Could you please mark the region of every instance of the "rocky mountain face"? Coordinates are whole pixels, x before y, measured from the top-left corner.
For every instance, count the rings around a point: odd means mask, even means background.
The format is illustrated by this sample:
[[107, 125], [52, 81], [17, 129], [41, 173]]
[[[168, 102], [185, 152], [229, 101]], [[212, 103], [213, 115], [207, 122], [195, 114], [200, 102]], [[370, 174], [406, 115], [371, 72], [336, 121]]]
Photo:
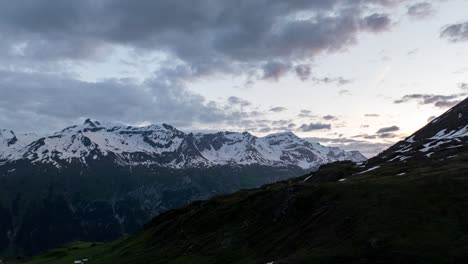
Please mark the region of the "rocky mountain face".
[[89, 241], [100, 241], [112, 239], [134, 232], [152, 217], [170, 209], [180, 207], [196, 200], [203, 200], [216, 195], [231, 193], [240, 189], [252, 188], [303, 174], [325, 163], [341, 160], [350, 160], [361, 162], [366, 159], [362, 155], [305, 141], [290, 133], [275, 134], [264, 137], [256, 137], [248, 133], [223, 132], [207, 134], [184, 133], [169, 125], [154, 125], [143, 127], [135, 127], [100, 123], [96, 121], [88, 120], [83, 124], [66, 128], [49, 136], [39, 137], [32, 134], [16, 134], [11, 131], [0, 130], [0, 222], [0, 252], [6, 256], [28, 255], [72, 240]]
[[468, 98], [433, 120], [425, 126], [404, 140], [399, 142], [369, 161], [370, 165], [383, 162], [391, 162], [400, 161], [405, 162], [411, 160], [424, 160], [428, 161], [432, 159], [448, 159], [456, 157], [458, 153], [463, 151], [468, 150]]

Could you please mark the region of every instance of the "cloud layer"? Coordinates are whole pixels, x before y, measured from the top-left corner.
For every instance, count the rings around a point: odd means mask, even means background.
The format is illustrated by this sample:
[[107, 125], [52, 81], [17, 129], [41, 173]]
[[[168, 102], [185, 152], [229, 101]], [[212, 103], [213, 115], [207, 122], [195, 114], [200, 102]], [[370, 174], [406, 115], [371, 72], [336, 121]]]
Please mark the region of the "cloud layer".
[[[2, 38], [3, 56], [13, 59], [26, 58], [39, 61], [82, 60], [93, 60], [107, 57], [115, 45], [137, 49], [141, 52], [150, 51], [164, 52], [184, 63], [197, 74], [206, 74], [216, 71], [230, 72], [256, 69], [263, 70], [263, 79], [276, 79], [291, 69], [291, 62], [313, 57], [322, 53], [339, 51], [355, 43], [360, 32], [376, 33], [388, 30], [391, 24], [389, 15], [382, 13], [369, 13], [370, 8], [384, 8], [401, 1], [379, 0], [319, 0], [309, 1], [299, 0], [283, 1], [279, 0], [267, 1], [225, 1], [202, 0], [198, 1], [166, 0], [153, 1], [109, 0], [97, 1], [88, 0], [68, 2], [57, 0], [38, 0], [33, 3], [26, 1], [5, 1], [0, 4], [0, 34]], [[296, 70], [301, 79], [308, 75], [307, 65], [298, 64]], [[263, 15], [257, 15], [260, 9]]]
[[447, 25], [448, 26], [444, 27], [440, 35], [441, 38], [444, 38], [452, 42], [455, 42], [468, 41], [468, 22], [462, 22], [464, 23], [459, 23]]
[[331, 124], [317, 123], [310, 123], [308, 124], [304, 124], [299, 127], [299, 130], [303, 132], [308, 132], [318, 130], [330, 130], [331, 128]]
[[[177, 0], [141, 1], [124, 0], [80, 1], [38, 0], [33, 2], [20, 0], [0, 2], [0, 94], [0, 112], [4, 114], [1, 125], [10, 126], [21, 112], [24, 117], [35, 116], [34, 120], [61, 120], [65, 122], [73, 118], [90, 117], [115, 120], [119, 116], [123, 122], [158, 122], [165, 121], [188, 127], [196, 123], [207, 124], [222, 121], [248, 122], [254, 113], [247, 113], [243, 108], [249, 107], [250, 103], [238, 97], [229, 97], [226, 106], [219, 102], [207, 102], [204, 97], [188, 90], [187, 83], [198, 78], [214, 76], [218, 74], [242, 76], [251, 81], [276, 81], [288, 74], [293, 74], [303, 81], [308, 80], [312, 74], [311, 62], [319, 55], [342, 51], [355, 44], [362, 33], [378, 33], [389, 30], [393, 20], [385, 11], [403, 1], [379, 0], [324, 0], [218, 1], [210, 0], [188, 1]], [[154, 75], [146, 76], [142, 82], [114, 79], [93, 82], [76, 79], [77, 73], [70, 70], [75, 65], [107, 60], [121, 48], [131, 50], [133, 55], [142, 57], [156, 53], [167, 59], [153, 70]], [[346, 84], [351, 81], [341, 77], [332, 78], [312, 79], [324, 83]], [[271, 108], [276, 113], [285, 109]]]
[[404, 96], [400, 99], [394, 101], [394, 103], [399, 104], [414, 101], [418, 102], [421, 105], [432, 105], [439, 108], [447, 108], [452, 107], [460, 102], [466, 95], [465, 93], [458, 93], [460, 94], [445, 95], [423, 94], [409, 94]]
[[433, 8], [431, 3], [427, 2], [418, 2], [420, 3], [416, 3], [408, 7], [407, 12], [408, 15], [414, 18], [421, 19], [426, 18], [430, 16], [435, 12]]
[[[59, 0], [1, 1], [0, 9], [0, 127], [22, 130], [54, 130], [87, 117], [103, 120], [137, 124], [166, 122], [185, 129], [235, 129], [263, 133], [290, 131], [309, 133], [330, 133], [344, 124], [346, 116], [335, 113], [317, 113], [304, 109], [298, 114], [298, 109], [288, 118], [295, 107], [279, 102], [267, 102], [262, 107], [233, 94], [223, 94], [212, 101], [191, 89], [193, 82], [208, 80], [213, 77], [245, 79], [245, 83], [264, 82], [268, 85], [287, 77], [301, 80], [304, 86], [331, 86], [338, 88], [333, 94], [346, 95], [358, 94], [354, 88], [354, 76], [344, 76], [336, 72], [320, 74], [316, 69], [322, 57], [346, 51], [368, 34], [379, 34], [390, 30], [395, 23], [394, 10], [411, 2], [404, 0], [209, 0], [188, 1], [178, 0], [100, 0], [63, 1]], [[138, 80], [111, 78], [88, 78], [81, 76], [78, 68], [108, 61], [115, 57], [137, 65], [139, 60], [148, 60], [148, 71]], [[456, 42], [464, 37], [464, 26], [447, 26], [442, 36]], [[429, 5], [420, 4], [408, 7], [408, 16], [423, 17], [429, 13]], [[120, 52], [129, 52], [131, 58], [119, 58]], [[371, 144], [353, 140], [352, 144]], [[157, 58], [154, 63], [148, 58]]]

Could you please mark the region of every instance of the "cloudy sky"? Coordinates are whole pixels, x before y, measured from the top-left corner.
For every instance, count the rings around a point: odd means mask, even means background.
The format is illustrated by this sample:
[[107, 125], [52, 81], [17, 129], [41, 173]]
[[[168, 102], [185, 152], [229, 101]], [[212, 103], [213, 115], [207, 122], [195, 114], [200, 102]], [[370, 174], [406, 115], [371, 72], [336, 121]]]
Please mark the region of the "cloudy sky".
[[22, 132], [48, 133], [82, 121], [86, 118], [136, 125], [155, 123], [169, 123], [184, 131], [207, 131], [222, 130], [247, 131], [260, 136], [276, 132], [291, 131], [302, 137], [308, 137], [328, 145], [339, 145], [349, 149], [358, 149], [370, 156], [411, 133], [468, 95], [468, 0], [413, 1], [409, 0], [186, 0], [89, 0], [73, 1], [51, 0], [6, 0], [0, 3], [0, 127]]

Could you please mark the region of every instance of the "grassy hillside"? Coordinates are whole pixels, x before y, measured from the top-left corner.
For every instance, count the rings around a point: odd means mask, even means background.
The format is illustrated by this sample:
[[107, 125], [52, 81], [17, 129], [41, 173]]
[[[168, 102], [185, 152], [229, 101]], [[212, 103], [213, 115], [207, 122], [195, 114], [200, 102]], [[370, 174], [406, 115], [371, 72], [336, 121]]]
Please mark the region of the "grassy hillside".
[[206, 168], [178, 169], [163, 168], [155, 166], [138, 166], [126, 167], [116, 166], [111, 160], [105, 164], [102, 160], [83, 168], [78, 162], [59, 169], [52, 165], [34, 164], [24, 161], [13, 164], [6, 164], [0, 167], [0, 260], [4, 257], [30, 256], [72, 241], [110, 241], [134, 232], [161, 212], [186, 205], [195, 200], [203, 200], [216, 195], [231, 193], [243, 188], [251, 188], [306, 173], [302, 169], [293, 167], [287, 168], [260, 166], [221, 166]]
[[[86, 244], [71, 245], [51, 251], [37, 257], [18, 262], [40, 264], [71, 263], [74, 259], [89, 258], [91, 264], [130, 263], [269, 263], [399, 263], [462, 263], [468, 261], [468, 155], [461, 155], [453, 158], [428, 162], [388, 163], [376, 170], [361, 174], [356, 174], [357, 169], [345, 163], [326, 166], [313, 177], [303, 183], [307, 176], [265, 186], [259, 189], [243, 190], [231, 195], [218, 197], [164, 213], [154, 219], [135, 235], [113, 242], [94, 245]], [[353, 174], [351, 178], [341, 181], [337, 180]]]

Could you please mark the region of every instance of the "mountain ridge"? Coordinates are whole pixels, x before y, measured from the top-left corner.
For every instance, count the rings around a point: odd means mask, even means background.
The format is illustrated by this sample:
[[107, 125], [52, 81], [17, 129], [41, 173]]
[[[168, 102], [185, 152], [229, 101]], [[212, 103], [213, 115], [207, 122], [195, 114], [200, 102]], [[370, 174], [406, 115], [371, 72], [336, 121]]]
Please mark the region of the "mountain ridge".
[[[311, 169], [325, 163], [342, 160], [351, 160], [357, 162], [361, 162], [367, 159], [357, 151], [347, 152], [335, 147], [327, 147], [301, 139], [291, 132], [277, 133], [268, 135], [264, 137], [257, 137], [247, 132], [185, 133], [167, 124], [137, 127], [113, 124], [107, 124], [87, 119], [82, 125], [71, 126], [49, 135], [32, 140], [28, 136], [21, 145], [13, 131], [13, 137], [8, 138], [0, 136], [0, 141], [4, 142], [0, 150], [0, 161], [6, 162], [24, 159], [34, 162], [51, 163], [57, 166], [62, 166], [73, 161], [80, 161], [85, 163], [90, 159], [102, 159], [111, 153], [122, 165], [143, 164], [152, 164], [160, 166], [176, 168], [199, 167], [207, 167], [219, 165], [250, 165], [254, 164], [280, 167], [293, 165], [306, 169]], [[12, 142], [13, 138], [18, 141]]]
[[458, 152], [462, 152], [468, 150], [468, 98], [467, 98], [438, 117], [432, 120], [426, 125], [412, 134], [404, 140], [398, 142], [378, 155], [370, 159], [367, 163], [371, 165], [384, 162], [389, 162], [400, 161], [405, 162], [411, 160], [424, 160], [454, 158]]

